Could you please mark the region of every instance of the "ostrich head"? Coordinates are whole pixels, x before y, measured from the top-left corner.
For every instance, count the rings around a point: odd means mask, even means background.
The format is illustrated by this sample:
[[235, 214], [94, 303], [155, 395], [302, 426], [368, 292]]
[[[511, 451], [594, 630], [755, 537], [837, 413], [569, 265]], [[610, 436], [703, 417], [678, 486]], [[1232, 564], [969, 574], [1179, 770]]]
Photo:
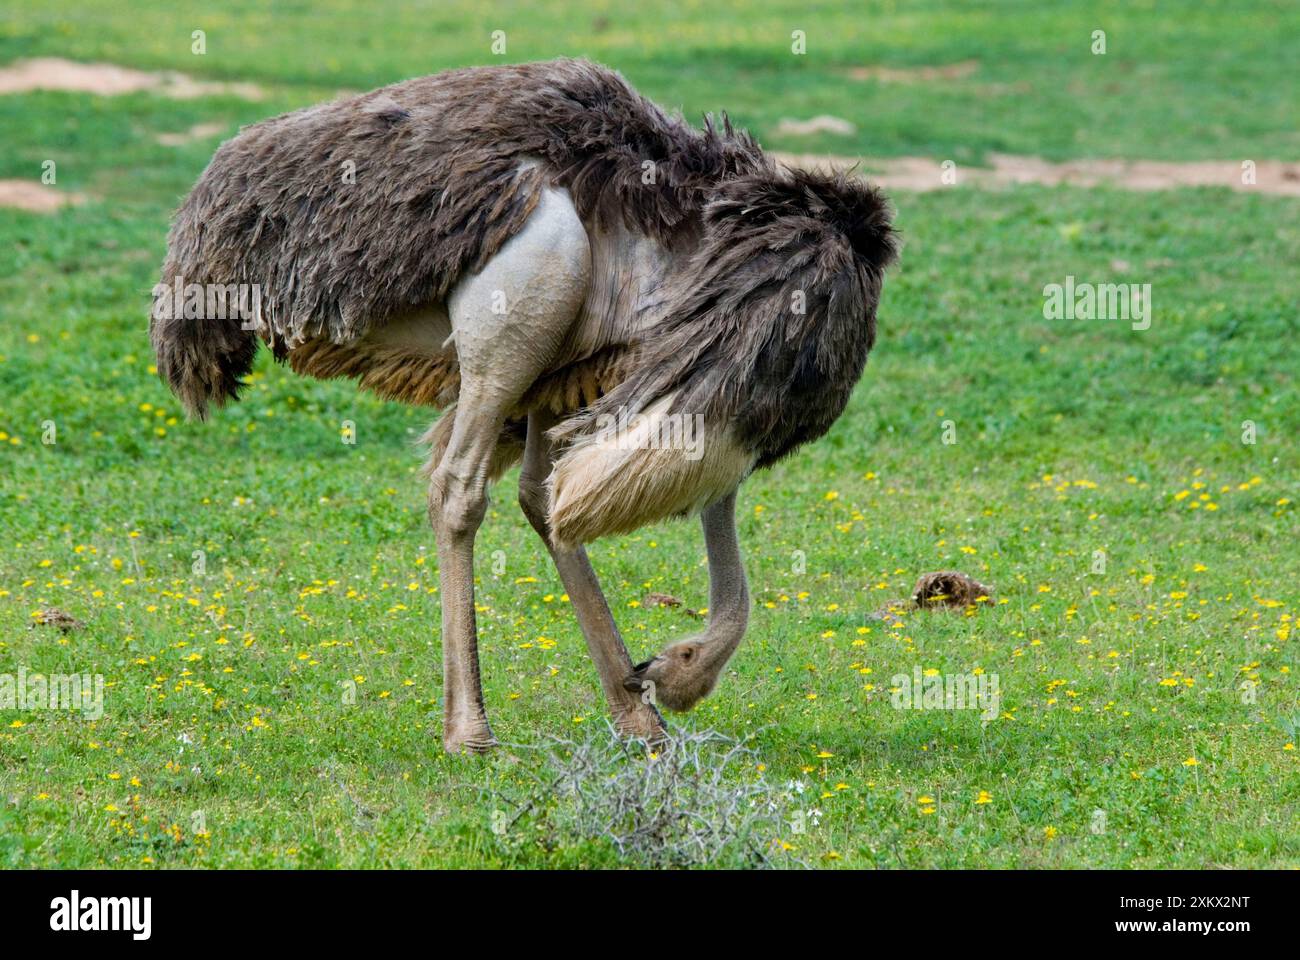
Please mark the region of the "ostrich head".
[[670, 710], [681, 712], [687, 711], [711, 692], [726, 661], [730, 657], [731, 649], [721, 650], [717, 641], [694, 637], [670, 645], [655, 657], [637, 665], [625, 680], [624, 687], [632, 692], [649, 693], [652, 701]]

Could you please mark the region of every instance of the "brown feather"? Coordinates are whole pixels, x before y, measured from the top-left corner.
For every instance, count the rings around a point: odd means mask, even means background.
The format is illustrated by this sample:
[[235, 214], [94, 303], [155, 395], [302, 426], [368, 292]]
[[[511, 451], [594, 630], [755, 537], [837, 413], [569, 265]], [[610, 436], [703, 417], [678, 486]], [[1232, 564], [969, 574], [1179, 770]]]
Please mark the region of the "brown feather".
[[[280, 357], [309, 340], [349, 344], [396, 315], [442, 299], [463, 275], [480, 269], [529, 217], [545, 182], [568, 188], [583, 221], [593, 228], [618, 223], [667, 243], [680, 232], [696, 229], [704, 202], [719, 181], [768, 164], [752, 138], [729, 127], [695, 129], [638, 95], [616, 72], [582, 60], [453, 70], [255, 123], [221, 146], [174, 218], [162, 283], [259, 284], [263, 311], [247, 331], [237, 319], [174, 316], [166, 309], [150, 323], [160, 374], [196, 416], [238, 394], [240, 379], [250, 370], [259, 335]], [[644, 178], [645, 162], [655, 164], [656, 177]]]
[[672, 277], [657, 309], [660, 319], [634, 373], [595, 404], [551, 431], [554, 439], [571, 441], [592, 431], [602, 416], [634, 415], [670, 393], [677, 395], [671, 413], [702, 414], [709, 424], [729, 427], [737, 441], [756, 452], [758, 467], [767, 467], [799, 446], [823, 435], [843, 410], [860, 377], [875, 336], [875, 315], [885, 268], [895, 259], [897, 245], [886, 200], [877, 191], [845, 176], [771, 170], [734, 178], [717, 186], [705, 211], [705, 237], [685, 270]]

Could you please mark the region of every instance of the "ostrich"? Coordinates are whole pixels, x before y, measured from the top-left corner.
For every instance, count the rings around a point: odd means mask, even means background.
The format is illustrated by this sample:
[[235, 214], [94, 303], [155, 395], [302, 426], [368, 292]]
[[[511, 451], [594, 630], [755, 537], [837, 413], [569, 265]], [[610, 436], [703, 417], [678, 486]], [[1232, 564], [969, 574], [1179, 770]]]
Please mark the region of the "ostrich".
[[[477, 653], [472, 552], [491, 483], [518, 461], [521, 510], [547, 546], [571, 602], [619, 732], [655, 740], [665, 731], [657, 705], [683, 712], [708, 695], [746, 630], [750, 600], [733, 520], [737, 487], [750, 474], [824, 434], [844, 409], [873, 345], [882, 274], [897, 253], [889, 206], [881, 193], [845, 175], [793, 171], [776, 165], [749, 134], [708, 117], [698, 130], [637, 94], [619, 74], [584, 60], [452, 70], [252, 124], [220, 147], [175, 216], [150, 325], [159, 374], [195, 418], [237, 396], [261, 340], [299, 375], [348, 378], [386, 398], [444, 410], [428, 433], [429, 512], [439, 565], [444, 673], [442, 744], [447, 752], [484, 751], [496, 744], [485, 710]], [[583, 544], [669, 517], [700, 514], [710, 579], [705, 631], [633, 666]], [[694, 444], [656, 442], [658, 423], [698, 424]], [[236, 308], [188, 293], [195, 285], [236, 295]]]

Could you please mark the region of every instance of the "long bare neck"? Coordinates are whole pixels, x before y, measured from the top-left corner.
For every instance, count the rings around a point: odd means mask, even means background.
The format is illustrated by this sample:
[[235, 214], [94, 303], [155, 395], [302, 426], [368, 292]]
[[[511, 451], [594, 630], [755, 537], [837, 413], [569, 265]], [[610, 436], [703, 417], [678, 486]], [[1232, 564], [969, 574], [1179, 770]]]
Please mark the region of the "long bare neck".
[[706, 545], [710, 582], [710, 599], [707, 631], [701, 654], [719, 670], [731, 656], [743, 638], [748, 622], [750, 601], [746, 576], [739, 548], [734, 516], [736, 495], [735, 490], [703, 511], [702, 523]]

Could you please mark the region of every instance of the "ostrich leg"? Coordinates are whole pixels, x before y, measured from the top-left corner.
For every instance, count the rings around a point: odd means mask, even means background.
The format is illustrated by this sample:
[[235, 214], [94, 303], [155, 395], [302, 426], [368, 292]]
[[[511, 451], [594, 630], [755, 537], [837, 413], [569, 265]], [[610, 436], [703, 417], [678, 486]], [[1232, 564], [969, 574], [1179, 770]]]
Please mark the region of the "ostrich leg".
[[479, 672], [474, 601], [473, 564], [474, 538], [486, 512], [489, 469], [508, 412], [554, 358], [586, 295], [590, 274], [590, 249], [585, 231], [565, 191], [545, 190], [527, 224], [478, 273], [458, 283], [447, 304], [461, 372], [461, 389], [450, 440], [430, 479], [430, 515], [436, 533], [441, 589], [444, 666], [444, 748], [449, 752], [485, 750], [496, 744], [485, 713]]
[[430, 514], [435, 530], [439, 564], [444, 672], [444, 748], [449, 752], [486, 750], [496, 743], [487, 721], [480, 680], [474, 603], [473, 556], [475, 535], [486, 511], [488, 466], [503, 421], [498, 410], [478, 405], [472, 401], [459, 409], [449, 446], [431, 479], [429, 496]]
[[624, 688], [624, 680], [632, 669], [631, 661], [584, 548], [558, 550], [551, 544], [547, 515], [549, 498], [544, 484], [552, 468], [552, 444], [545, 434], [554, 421], [537, 410], [529, 414], [526, 445], [519, 483], [519, 500], [526, 517], [547, 546], [570, 599], [590, 653], [599, 673], [603, 689], [617, 729], [625, 735], [656, 741], [665, 733], [663, 721], [654, 705], [643, 702], [640, 695]]

